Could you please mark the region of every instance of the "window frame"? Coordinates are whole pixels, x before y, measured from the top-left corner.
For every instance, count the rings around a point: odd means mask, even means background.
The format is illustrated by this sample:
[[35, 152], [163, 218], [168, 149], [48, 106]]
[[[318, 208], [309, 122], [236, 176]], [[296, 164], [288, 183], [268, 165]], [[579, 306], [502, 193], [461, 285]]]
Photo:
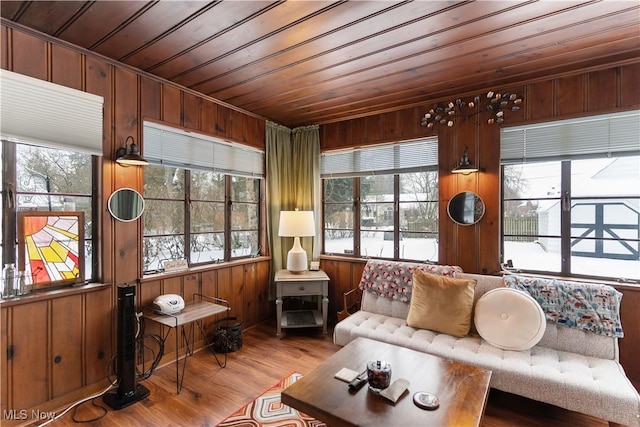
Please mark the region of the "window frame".
[[[529, 239], [550, 238], [558, 239], [560, 244], [559, 259], [559, 271], [554, 271], [514, 266], [517, 271], [535, 274], [593, 279], [613, 279], [640, 283], [639, 278], [625, 278], [581, 273], [572, 266], [572, 257], [577, 256], [572, 249], [576, 239], [596, 242], [603, 245], [607, 242], [631, 242], [640, 248], [640, 230], [637, 238], [619, 237], [577, 237], [571, 227], [582, 228], [572, 223], [572, 212], [576, 204], [583, 200], [594, 201], [621, 200], [640, 200], [640, 194], [598, 195], [573, 195], [572, 182], [575, 175], [572, 171], [572, 166], [578, 161], [592, 159], [621, 158], [627, 156], [640, 156], [640, 151], [637, 147], [637, 135], [640, 135], [640, 126], [637, 119], [640, 115], [638, 110], [607, 114], [503, 128], [501, 132], [501, 153], [500, 260], [503, 265], [510, 265], [510, 260], [505, 253], [505, 238], [525, 238]], [[519, 164], [533, 164], [543, 162], [559, 163], [560, 168], [559, 173], [560, 187], [558, 195], [546, 197], [505, 197], [507, 173], [504, 168]], [[539, 230], [534, 234], [519, 234], [505, 233], [507, 204], [515, 202], [530, 202], [537, 200], [556, 200], [559, 205], [559, 235], [551, 235], [541, 234]], [[584, 145], [580, 143], [583, 136], [587, 139]], [[539, 140], [544, 147], [536, 145]], [[610, 260], [615, 257], [601, 257]]]
[[[255, 205], [258, 213], [258, 221], [257, 228], [237, 230], [232, 228], [232, 212], [234, 203], [233, 196], [232, 182], [234, 175], [220, 172], [224, 177], [224, 200], [193, 199], [191, 193], [191, 177], [192, 169], [169, 165], [154, 165], [158, 167], [167, 167], [180, 170], [184, 175], [184, 191], [181, 199], [150, 197], [144, 196], [146, 201], [164, 201], [181, 202], [184, 210], [184, 226], [181, 233], [147, 234], [143, 223], [142, 245], [144, 254], [145, 240], [149, 238], [179, 236], [183, 238], [184, 246], [184, 251], [183, 255], [190, 267], [209, 265], [254, 257], [260, 254], [261, 228], [263, 223], [262, 206], [264, 190], [263, 185], [263, 179], [256, 177], [243, 177], [258, 180], [258, 196], [255, 202], [242, 201], [238, 203]], [[224, 217], [223, 238], [224, 244], [223, 257], [211, 261], [191, 262], [191, 243], [194, 235], [205, 234], [216, 234], [220, 232], [201, 233], [191, 231], [191, 208], [194, 201], [209, 203], [224, 203]], [[231, 234], [238, 231], [256, 231], [258, 236], [258, 245], [257, 252], [241, 256], [233, 256]], [[163, 271], [161, 264], [158, 268], [148, 269], [143, 258], [143, 275], [152, 274]]]
[[[321, 238], [323, 255], [352, 257], [357, 258], [373, 258], [368, 254], [363, 254], [362, 241], [363, 228], [361, 211], [364, 205], [371, 204], [362, 200], [362, 191], [363, 177], [385, 175], [393, 175], [393, 200], [385, 203], [392, 205], [393, 228], [393, 258], [378, 256], [375, 258], [424, 262], [436, 262], [435, 260], [427, 259], [402, 258], [400, 252], [400, 242], [402, 238], [401, 220], [400, 209], [408, 201], [402, 201], [401, 184], [401, 176], [406, 174], [420, 172], [435, 173], [438, 187], [439, 183], [437, 157], [438, 141], [435, 137], [416, 140], [404, 141], [387, 144], [381, 144], [349, 150], [340, 150], [336, 152], [339, 164], [335, 165], [330, 164], [323, 168], [321, 179], [322, 193], [322, 211]], [[325, 216], [327, 205], [343, 205], [351, 202], [353, 211], [351, 228], [327, 228]], [[325, 179], [352, 179], [353, 194], [351, 199], [343, 202], [327, 202]], [[343, 253], [327, 252], [326, 247], [327, 240], [326, 233], [331, 230], [353, 232], [353, 246], [352, 253]], [[402, 146], [402, 144], [414, 144], [419, 148], [423, 143], [432, 150], [428, 153], [423, 153], [420, 161], [416, 163], [416, 156], [407, 156], [403, 151], [408, 145]], [[387, 159], [378, 162], [369, 170], [371, 157], [375, 152], [390, 155]], [[439, 196], [437, 190], [433, 200], [426, 199], [418, 202], [439, 204]], [[421, 233], [426, 236], [434, 236], [438, 241], [439, 230]], [[327, 162], [332, 153], [323, 153], [327, 158]], [[436, 205], [436, 214], [440, 211]], [[437, 249], [434, 255], [438, 257]], [[403, 158], [407, 163], [403, 165]]]
[[[2, 203], [3, 207], [2, 228], [2, 264], [14, 263], [17, 267], [18, 237], [18, 213], [16, 203], [20, 195], [72, 197], [81, 197], [90, 198], [91, 218], [84, 217], [84, 223], [91, 222], [91, 238], [84, 237], [85, 246], [89, 241], [91, 245], [90, 267], [85, 264], [85, 272], [88, 266], [91, 270], [91, 276], [74, 282], [60, 281], [42, 284], [32, 287], [32, 291], [46, 290], [58, 288], [76, 286], [80, 283], [94, 283], [99, 281], [102, 276], [102, 267], [99, 261], [102, 257], [102, 249], [99, 243], [100, 239], [101, 210], [100, 203], [100, 181], [101, 159], [98, 155], [74, 150], [70, 147], [66, 147], [63, 151], [80, 153], [91, 156], [91, 177], [90, 194], [83, 193], [24, 191], [18, 190], [17, 181], [18, 167], [18, 144], [49, 149], [57, 149], [51, 146], [6, 140], [2, 140]], [[65, 212], [54, 210], [50, 212]], [[88, 258], [85, 250], [85, 259]], [[14, 205], [9, 204], [10, 199]]]

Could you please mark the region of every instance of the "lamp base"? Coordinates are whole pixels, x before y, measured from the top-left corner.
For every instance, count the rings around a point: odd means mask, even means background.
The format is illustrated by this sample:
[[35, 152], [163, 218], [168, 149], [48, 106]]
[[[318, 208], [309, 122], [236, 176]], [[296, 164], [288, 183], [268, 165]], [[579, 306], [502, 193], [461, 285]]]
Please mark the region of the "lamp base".
[[308, 270], [308, 264], [306, 251], [302, 248], [300, 244], [299, 237], [295, 237], [293, 246], [288, 253], [287, 258], [287, 265], [286, 267], [289, 272], [293, 274], [305, 274]]

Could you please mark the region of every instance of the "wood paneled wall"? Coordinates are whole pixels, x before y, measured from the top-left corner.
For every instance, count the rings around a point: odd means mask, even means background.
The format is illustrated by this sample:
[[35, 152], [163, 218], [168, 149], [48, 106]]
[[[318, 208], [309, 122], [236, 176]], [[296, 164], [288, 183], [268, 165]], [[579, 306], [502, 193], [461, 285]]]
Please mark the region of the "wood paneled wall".
[[[142, 275], [142, 221], [116, 222], [108, 213], [107, 200], [115, 189], [130, 187], [142, 192], [144, 168], [138, 167], [123, 167], [114, 163], [117, 147], [124, 147], [127, 136], [132, 136], [144, 154], [141, 126], [146, 119], [219, 137], [225, 140], [261, 149], [265, 147], [265, 119], [187, 90], [134, 69], [71, 45], [26, 29], [19, 29], [2, 25], [0, 29], [0, 68], [102, 96], [104, 100], [103, 150], [102, 165], [100, 246], [102, 281], [110, 284], [99, 291], [83, 294], [65, 290], [53, 297], [28, 298], [15, 305], [2, 303], [0, 314], [0, 333], [2, 348], [0, 359], [0, 410], [37, 408], [54, 410], [77, 398], [82, 389], [106, 385], [106, 364], [115, 353], [116, 311], [116, 284], [138, 282]], [[182, 294], [188, 301], [196, 291], [230, 299], [233, 313], [247, 327], [266, 320], [275, 312], [268, 300], [269, 259], [262, 257], [157, 279], [143, 280], [138, 286], [138, 307], [149, 304], [158, 294], [171, 292]], [[266, 231], [261, 238], [261, 247], [266, 248]]]
[[[496, 274], [500, 269], [500, 129], [497, 125], [490, 125], [478, 115], [468, 120], [460, 121], [450, 128], [445, 126], [437, 130], [439, 141], [439, 264], [460, 265], [467, 273]], [[491, 88], [486, 90], [503, 90], [524, 95], [524, 105], [520, 111], [507, 113], [505, 124], [515, 125], [640, 108], [640, 61], [527, 83], [517, 87]], [[434, 135], [432, 130], [420, 126], [420, 119], [436, 102], [393, 112], [325, 125], [320, 127], [322, 151], [421, 138]], [[620, 359], [631, 379], [640, 380], [640, 361], [637, 356], [637, 350], [640, 346], [640, 287], [618, 286], [624, 295], [621, 310], [625, 338], [620, 340]], [[342, 293], [356, 286], [363, 264], [358, 260], [323, 257], [323, 266], [331, 276], [331, 315], [335, 316], [336, 310], [341, 310]], [[484, 200], [486, 207], [485, 215], [475, 226], [459, 226], [449, 220], [446, 208], [451, 197], [461, 191], [474, 191]], [[472, 163], [483, 168], [480, 173], [465, 175], [450, 173], [463, 153], [466, 146]], [[460, 94], [460, 98], [470, 98], [477, 94]]]

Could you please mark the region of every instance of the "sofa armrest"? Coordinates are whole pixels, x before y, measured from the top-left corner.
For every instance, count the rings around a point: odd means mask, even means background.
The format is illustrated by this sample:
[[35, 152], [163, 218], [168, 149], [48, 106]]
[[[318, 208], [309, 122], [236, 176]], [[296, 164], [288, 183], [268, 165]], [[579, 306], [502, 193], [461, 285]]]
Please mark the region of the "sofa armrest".
[[343, 293], [343, 310], [337, 312], [338, 322], [346, 318], [352, 314], [360, 308], [361, 293], [362, 291], [357, 287], [355, 288]]

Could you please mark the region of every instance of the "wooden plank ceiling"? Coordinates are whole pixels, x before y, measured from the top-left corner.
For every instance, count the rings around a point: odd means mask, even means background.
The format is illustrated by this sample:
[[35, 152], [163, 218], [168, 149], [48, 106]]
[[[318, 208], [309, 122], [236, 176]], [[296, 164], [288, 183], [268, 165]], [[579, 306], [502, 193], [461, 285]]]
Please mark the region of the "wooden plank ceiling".
[[227, 1], [1, 1], [2, 20], [10, 20], [145, 71], [289, 127], [328, 123], [490, 89], [501, 89], [508, 85], [611, 63], [627, 63], [640, 57], [640, 1], [508, 1]]

